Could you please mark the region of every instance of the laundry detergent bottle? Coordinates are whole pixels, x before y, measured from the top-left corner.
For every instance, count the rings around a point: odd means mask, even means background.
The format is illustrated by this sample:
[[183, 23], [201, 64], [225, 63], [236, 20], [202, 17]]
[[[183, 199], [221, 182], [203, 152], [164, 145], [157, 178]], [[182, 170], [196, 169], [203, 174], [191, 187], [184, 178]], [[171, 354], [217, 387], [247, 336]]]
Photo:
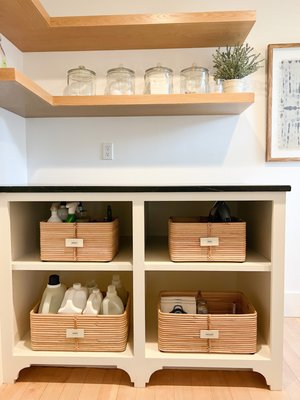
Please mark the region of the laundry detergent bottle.
[[66, 291], [66, 286], [61, 283], [58, 275], [50, 275], [47, 286], [45, 289], [40, 303], [38, 312], [44, 314], [53, 313], [57, 313], [59, 309], [65, 293]]
[[112, 278], [112, 280], [111, 284], [115, 286], [116, 288], [117, 294], [121, 299], [123, 303], [124, 306], [126, 306], [128, 293], [127, 292], [125, 288], [123, 286], [119, 275], [118, 274], [114, 274]]
[[74, 283], [73, 286], [66, 291], [64, 298], [62, 302], [61, 306], [58, 311], [59, 314], [81, 314], [84, 309], [85, 308], [88, 296], [88, 290], [86, 287], [82, 286], [81, 287], [81, 283]]
[[103, 297], [102, 294], [98, 288], [94, 288], [89, 296], [87, 301], [85, 309], [84, 308], [83, 314], [91, 315], [95, 315], [99, 314]]
[[107, 289], [107, 293], [102, 303], [102, 311], [104, 315], [110, 315], [123, 314], [124, 310], [124, 306], [122, 301], [120, 297], [117, 294], [117, 293], [116, 289], [114, 285], [109, 285]]

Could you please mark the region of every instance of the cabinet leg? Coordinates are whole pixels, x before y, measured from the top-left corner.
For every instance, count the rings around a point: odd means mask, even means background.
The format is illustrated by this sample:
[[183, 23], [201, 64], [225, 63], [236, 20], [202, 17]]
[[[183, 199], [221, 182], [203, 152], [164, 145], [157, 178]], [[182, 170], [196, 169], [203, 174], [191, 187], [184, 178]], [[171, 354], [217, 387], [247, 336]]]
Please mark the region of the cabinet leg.
[[261, 374], [265, 377], [267, 385], [269, 386], [270, 390], [278, 391], [282, 390], [282, 379], [283, 381], [282, 373], [282, 369], [280, 368], [273, 368], [275, 367], [268, 365], [270, 366], [266, 366], [266, 368], [253, 368], [253, 371], [257, 372]]
[[20, 371], [25, 368], [30, 367], [30, 363], [25, 362], [27, 363], [21, 362], [23, 363], [14, 362], [13, 364], [7, 363], [8, 364], [4, 365], [3, 372], [3, 383], [10, 384], [8, 383], [13, 383], [18, 379]]

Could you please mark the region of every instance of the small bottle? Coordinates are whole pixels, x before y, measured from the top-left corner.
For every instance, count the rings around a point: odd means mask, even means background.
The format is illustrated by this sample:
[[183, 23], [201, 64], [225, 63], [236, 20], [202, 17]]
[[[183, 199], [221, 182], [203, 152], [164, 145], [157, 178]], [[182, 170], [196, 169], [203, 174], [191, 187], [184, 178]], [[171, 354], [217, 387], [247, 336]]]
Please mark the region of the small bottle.
[[66, 220], [67, 223], [72, 223], [76, 221], [76, 210], [78, 203], [79, 202], [71, 202], [66, 204], [66, 208], [68, 209], [68, 216]]
[[83, 310], [83, 314], [91, 315], [95, 315], [99, 314], [101, 307], [102, 300], [103, 298], [101, 293], [99, 289], [97, 288], [95, 288], [89, 296], [88, 300], [87, 301], [85, 309]]
[[60, 282], [59, 276], [55, 274], [49, 276], [48, 284], [44, 291], [39, 307], [38, 312], [44, 314], [53, 313], [57, 313], [60, 307], [62, 301], [64, 297], [66, 290], [66, 286]]
[[102, 311], [104, 315], [112, 315], [123, 314], [124, 310], [124, 306], [122, 301], [120, 297], [117, 294], [116, 289], [114, 285], [109, 285], [107, 289], [107, 293], [102, 303]]
[[112, 209], [110, 205], [108, 205], [107, 208], [107, 222], [112, 222], [113, 219], [112, 214]]
[[120, 297], [122, 301], [124, 306], [126, 306], [128, 294], [126, 290], [123, 286], [119, 275], [114, 273], [111, 284], [115, 286], [118, 296]]
[[200, 297], [198, 298], [197, 299], [197, 314], [208, 314], [208, 310], [207, 301], [201, 297]]
[[61, 202], [59, 207], [58, 210], [58, 215], [60, 219], [64, 222], [65, 222], [68, 216], [68, 209], [66, 207], [66, 202]]
[[58, 209], [59, 203], [52, 203], [52, 205], [50, 209], [51, 213], [51, 215], [47, 222], [54, 223], [62, 223], [62, 220], [59, 218], [58, 213]]

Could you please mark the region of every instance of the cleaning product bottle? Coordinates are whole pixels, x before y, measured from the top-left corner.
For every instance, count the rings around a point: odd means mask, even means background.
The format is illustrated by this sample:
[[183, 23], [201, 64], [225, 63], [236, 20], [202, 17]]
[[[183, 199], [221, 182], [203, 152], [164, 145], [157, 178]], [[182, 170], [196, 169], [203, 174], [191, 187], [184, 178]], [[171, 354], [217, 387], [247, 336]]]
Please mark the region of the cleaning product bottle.
[[66, 286], [60, 282], [59, 276], [54, 274], [49, 276], [48, 284], [44, 291], [39, 307], [38, 312], [43, 314], [52, 313], [57, 313], [65, 294], [66, 290]]
[[64, 297], [60, 307], [58, 311], [59, 314], [67, 314], [72, 313], [77, 314], [81, 314], [84, 309], [86, 305], [88, 295], [88, 291], [86, 287], [82, 287], [80, 283], [74, 283], [72, 287], [67, 290]]
[[76, 210], [78, 203], [79, 202], [71, 202], [66, 204], [66, 208], [68, 209], [68, 216], [66, 220], [66, 222], [75, 222], [76, 220]]
[[91, 281], [87, 281], [85, 285], [86, 286], [88, 290], [88, 294], [90, 295], [93, 291], [94, 289], [98, 289], [98, 285], [96, 281], [94, 280], [89, 280]]
[[86, 306], [82, 314], [95, 315], [99, 314], [101, 307], [102, 300], [103, 298], [102, 294], [98, 288], [95, 288], [89, 296], [87, 301]]
[[66, 202], [61, 202], [58, 209], [58, 215], [59, 217], [63, 222], [66, 221], [66, 220], [68, 216], [68, 209], [66, 207]]
[[114, 285], [109, 285], [107, 289], [107, 293], [102, 303], [102, 311], [104, 315], [111, 315], [122, 314], [124, 311], [124, 307], [123, 303], [121, 299], [117, 294], [116, 289]]
[[1, 35], [0, 38], [0, 68], [6, 68], [7, 66], [6, 59], [6, 55], [2, 46], [1, 41]]
[[59, 218], [58, 213], [58, 211], [59, 203], [52, 203], [52, 205], [50, 209], [51, 213], [51, 215], [47, 222], [56, 222], [60, 223], [63, 221]]
[[123, 303], [124, 306], [126, 306], [128, 294], [126, 290], [123, 286], [119, 275], [118, 274], [114, 274], [112, 278], [112, 280], [111, 284], [115, 286], [117, 293], [117, 294], [121, 299]]

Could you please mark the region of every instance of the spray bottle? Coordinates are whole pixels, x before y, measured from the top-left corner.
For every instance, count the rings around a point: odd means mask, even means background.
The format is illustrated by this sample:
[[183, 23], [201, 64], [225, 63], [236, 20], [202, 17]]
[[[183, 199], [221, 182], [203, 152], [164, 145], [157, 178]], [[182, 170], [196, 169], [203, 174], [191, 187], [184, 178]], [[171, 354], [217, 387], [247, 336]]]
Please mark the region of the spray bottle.
[[58, 215], [58, 211], [59, 203], [52, 203], [52, 205], [50, 209], [51, 213], [51, 215], [49, 219], [48, 218], [48, 222], [53, 223], [53, 222], [58, 223], [62, 223], [62, 221], [59, 217]]
[[79, 202], [71, 202], [66, 204], [66, 208], [68, 209], [68, 216], [66, 220], [67, 223], [72, 223], [76, 221], [76, 210], [78, 203]]
[[3, 48], [1, 44], [1, 35], [0, 38], [0, 68], [6, 68], [7, 66], [6, 59], [6, 55]]

